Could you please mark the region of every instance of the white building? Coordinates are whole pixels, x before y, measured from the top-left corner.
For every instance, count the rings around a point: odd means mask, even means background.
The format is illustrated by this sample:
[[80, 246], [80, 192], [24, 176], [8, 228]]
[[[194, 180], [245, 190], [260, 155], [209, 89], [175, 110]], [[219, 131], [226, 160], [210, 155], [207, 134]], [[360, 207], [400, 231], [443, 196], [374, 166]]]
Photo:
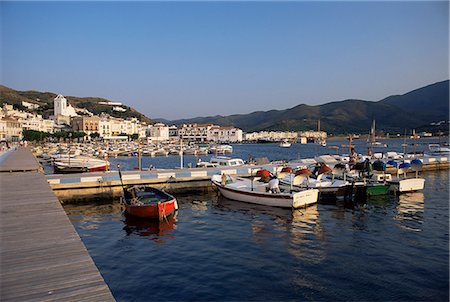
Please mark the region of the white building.
[[73, 107], [69, 104], [67, 104], [67, 100], [64, 96], [60, 95], [58, 95], [58, 96], [54, 98], [54, 116], [57, 117], [58, 115], [65, 116], [73, 117], [78, 115]]
[[99, 125], [99, 131], [100, 137], [105, 138], [111, 137], [112, 135], [112, 127], [110, 118], [111, 117], [102, 115], [100, 116]]
[[173, 125], [172, 125], [168, 127], [169, 135], [170, 138], [178, 138], [178, 130], [177, 126]]
[[1, 118], [0, 119], [0, 141], [6, 140], [7, 141], [12, 142], [16, 142], [21, 140], [22, 138], [22, 128], [20, 122], [16, 119], [9, 117], [3, 117]]
[[270, 131], [259, 131], [261, 132], [246, 133], [244, 137], [246, 141], [251, 141], [264, 140], [273, 141], [292, 140], [296, 140], [298, 136], [297, 132], [292, 132]]
[[116, 106], [112, 108], [113, 110], [114, 111], [121, 112], [125, 112], [128, 110], [119, 106]]
[[35, 109], [39, 108], [40, 106], [37, 104], [32, 103], [24, 101], [22, 101], [22, 106], [26, 107], [26, 108], [34, 110]]
[[147, 128], [147, 132], [146, 134], [147, 138], [153, 142], [159, 142], [168, 141], [169, 139], [169, 126], [165, 125], [161, 123], [157, 123], [153, 125], [149, 125]]
[[223, 143], [242, 142], [243, 138], [243, 133], [241, 129], [233, 127], [212, 126], [208, 131], [207, 140], [210, 141], [221, 143]]
[[184, 124], [179, 128], [178, 129], [178, 135], [182, 140], [190, 142], [207, 142], [208, 140], [208, 132], [214, 124]]
[[54, 128], [55, 122], [52, 120], [43, 119], [41, 115], [37, 115], [29, 114], [31, 115], [24, 119], [19, 119], [23, 129], [30, 130], [45, 132], [52, 133], [54, 132]]

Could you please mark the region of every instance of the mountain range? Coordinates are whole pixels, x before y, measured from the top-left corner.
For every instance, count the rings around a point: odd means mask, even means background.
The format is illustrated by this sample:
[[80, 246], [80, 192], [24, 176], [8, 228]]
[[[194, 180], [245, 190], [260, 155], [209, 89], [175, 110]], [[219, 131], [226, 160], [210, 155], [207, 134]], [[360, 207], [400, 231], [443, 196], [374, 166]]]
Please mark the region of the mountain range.
[[449, 120], [449, 79], [417, 89], [402, 95], [393, 95], [376, 102], [362, 100], [350, 99], [313, 106], [301, 104], [289, 109], [281, 110], [259, 111], [247, 114], [240, 114], [224, 116], [220, 115], [168, 121], [159, 119], [154, 120], [176, 125], [196, 123], [202, 124], [212, 123], [224, 126], [234, 126], [242, 129], [247, 132], [266, 130], [297, 131], [317, 129], [317, 123], [320, 118], [321, 129], [330, 133], [338, 134], [357, 133], [367, 133], [371, 127], [372, 119], [376, 120], [377, 129], [401, 133], [406, 129], [425, 127], [431, 123]]
[[[313, 106], [304, 104], [298, 105], [292, 108], [281, 110], [259, 111], [247, 114], [239, 114], [224, 116], [219, 115], [176, 120], [151, 119], [134, 109], [124, 105], [126, 112], [113, 111], [111, 106], [98, 103], [111, 101], [103, 98], [66, 96], [70, 103], [79, 108], [84, 108], [97, 115], [104, 111], [112, 116], [125, 118], [134, 117], [149, 124], [155, 121], [160, 121], [172, 125], [199, 123], [200, 124], [214, 123], [223, 126], [234, 126], [242, 129], [247, 132], [267, 130], [293, 131], [316, 130], [320, 118], [321, 129], [333, 134], [367, 133], [371, 126], [372, 120], [376, 120], [377, 129], [387, 131], [401, 133], [406, 129], [421, 129], [434, 130], [429, 124], [444, 121], [444, 131], [448, 133], [449, 109], [449, 80], [445, 80], [412, 91], [402, 95], [393, 95], [376, 102], [362, 100], [350, 99]], [[52, 114], [53, 110], [53, 99], [57, 94], [50, 92], [28, 91], [19, 91], [0, 85], [0, 104], [4, 102], [11, 104], [22, 110], [28, 110], [22, 106], [22, 100], [41, 105], [36, 111], [45, 116]]]

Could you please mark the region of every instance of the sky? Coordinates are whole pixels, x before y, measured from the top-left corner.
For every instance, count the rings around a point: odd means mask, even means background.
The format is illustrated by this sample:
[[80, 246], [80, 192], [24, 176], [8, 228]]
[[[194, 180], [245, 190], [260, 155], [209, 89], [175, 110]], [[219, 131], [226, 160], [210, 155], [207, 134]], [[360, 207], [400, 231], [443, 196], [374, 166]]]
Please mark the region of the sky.
[[1, 31], [1, 84], [14, 89], [46, 91], [72, 96], [95, 96], [123, 102], [152, 118], [176, 119], [215, 115], [244, 114], [260, 110], [285, 109], [301, 104], [315, 105], [352, 98], [376, 101], [393, 94], [401, 94], [449, 78], [449, 5], [448, 1], [348, 2], [337, 1], [317, 2], [207, 2], [5, 2], [0, 3]]

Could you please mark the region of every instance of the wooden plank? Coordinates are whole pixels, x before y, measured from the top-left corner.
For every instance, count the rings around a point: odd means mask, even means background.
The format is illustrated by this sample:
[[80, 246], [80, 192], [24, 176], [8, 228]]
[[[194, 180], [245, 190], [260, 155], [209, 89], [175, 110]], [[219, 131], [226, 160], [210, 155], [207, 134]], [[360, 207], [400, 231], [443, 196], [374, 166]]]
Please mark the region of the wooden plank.
[[30, 149], [22, 147], [18, 147], [12, 154], [8, 155], [5, 161], [0, 164], [0, 172], [29, 171], [38, 171], [41, 167], [39, 163], [35, 157], [31, 153]]
[[[81, 301], [115, 301], [109, 289], [59, 202], [51, 190], [43, 174], [36, 172], [18, 172], [14, 173], [1, 173], [0, 178], [0, 238], [2, 246], [0, 253], [0, 301], [51, 301], [60, 300]], [[0, 164], [0, 171], [9, 170], [26, 170], [31, 171], [37, 168], [37, 161], [26, 148], [20, 148]]]

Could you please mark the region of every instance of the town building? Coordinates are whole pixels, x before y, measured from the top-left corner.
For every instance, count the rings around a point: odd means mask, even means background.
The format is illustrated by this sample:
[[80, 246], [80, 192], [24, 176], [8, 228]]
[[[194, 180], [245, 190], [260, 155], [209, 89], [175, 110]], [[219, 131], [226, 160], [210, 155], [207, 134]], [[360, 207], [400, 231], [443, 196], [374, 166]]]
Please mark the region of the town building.
[[56, 117], [59, 115], [65, 116], [74, 117], [78, 115], [75, 110], [71, 105], [67, 103], [67, 99], [63, 96], [59, 95], [54, 98], [54, 116]]
[[165, 125], [161, 123], [155, 123], [157, 124], [147, 126], [147, 130], [146, 135], [149, 141], [156, 143], [164, 142], [169, 140], [169, 126]]
[[92, 134], [93, 133], [99, 133], [99, 128], [100, 118], [96, 116], [77, 116], [79, 117], [74, 117], [71, 122], [72, 130], [78, 132], [84, 132], [88, 135]]
[[178, 137], [183, 140], [185, 141], [192, 142], [208, 142], [208, 132], [214, 124], [184, 124], [179, 128], [178, 129]]
[[229, 143], [242, 142], [243, 138], [243, 133], [241, 129], [233, 127], [232, 127], [213, 126], [209, 128], [207, 135], [207, 140], [210, 141], [218, 143]]
[[0, 141], [17, 142], [21, 140], [22, 138], [22, 128], [21, 124], [18, 120], [11, 117], [4, 117], [0, 118]]

